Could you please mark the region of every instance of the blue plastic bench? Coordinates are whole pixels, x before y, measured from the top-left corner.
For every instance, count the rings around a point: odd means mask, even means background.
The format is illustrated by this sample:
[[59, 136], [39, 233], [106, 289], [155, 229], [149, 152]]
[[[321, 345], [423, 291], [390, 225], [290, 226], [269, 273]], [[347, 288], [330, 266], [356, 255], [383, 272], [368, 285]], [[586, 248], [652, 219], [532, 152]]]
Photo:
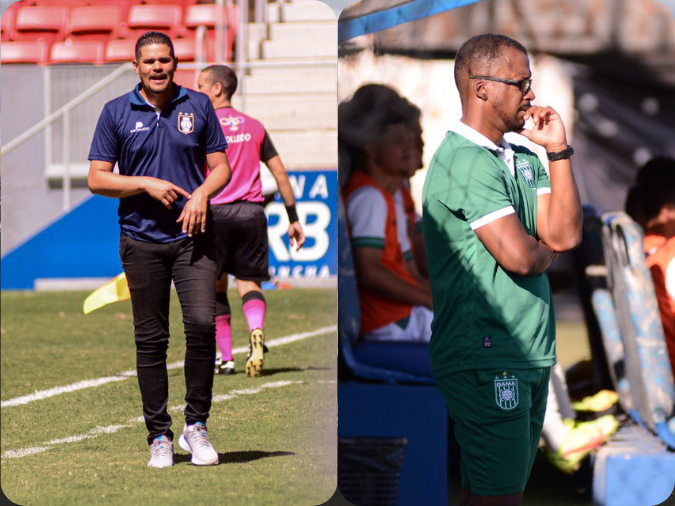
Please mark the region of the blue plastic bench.
[[338, 422], [338, 437], [343, 438], [375, 437], [402, 438], [406, 440], [405, 455], [401, 469], [397, 503], [401, 506], [423, 504], [448, 504], [448, 417], [447, 408], [432, 378], [428, 358], [428, 345], [401, 343], [369, 343], [359, 341], [360, 319], [358, 292], [343, 203], [338, 197], [338, 312], [339, 356], [341, 371], [348, 373], [339, 375], [338, 392], [339, 417]]

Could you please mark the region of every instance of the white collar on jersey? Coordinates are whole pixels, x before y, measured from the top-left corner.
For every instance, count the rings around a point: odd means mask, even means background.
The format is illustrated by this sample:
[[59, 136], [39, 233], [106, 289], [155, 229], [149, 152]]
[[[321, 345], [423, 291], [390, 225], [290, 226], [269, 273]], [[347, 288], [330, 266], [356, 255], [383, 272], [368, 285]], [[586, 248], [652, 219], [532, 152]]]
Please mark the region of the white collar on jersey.
[[458, 120], [454, 125], [453, 124], [449, 130], [464, 137], [471, 142], [480, 146], [484, 147], [493, 152], [496, 152], [501, 159], [505, 161], [506, 164], [509, 168], [511, 173], [515, 178], [515, 172], [513, 160], [514, 154], [510, 144], [503, 137], [499, 146], [497, 145], [478, 131]]

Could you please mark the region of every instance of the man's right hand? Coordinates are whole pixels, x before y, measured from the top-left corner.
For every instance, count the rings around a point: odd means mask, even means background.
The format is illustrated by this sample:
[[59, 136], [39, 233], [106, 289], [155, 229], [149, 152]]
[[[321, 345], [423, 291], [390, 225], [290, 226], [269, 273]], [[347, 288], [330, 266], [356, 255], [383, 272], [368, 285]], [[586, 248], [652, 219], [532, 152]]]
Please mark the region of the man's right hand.
[[176, 201], [179, 197], [180, 194], [190, 200], [191, 194], [170, 182], [156, 178], [150, 177], [145, 177], [142, 186], [143, 190], [153, 198], [162, 203], [167, 209], [172, 209], [171, 204]]

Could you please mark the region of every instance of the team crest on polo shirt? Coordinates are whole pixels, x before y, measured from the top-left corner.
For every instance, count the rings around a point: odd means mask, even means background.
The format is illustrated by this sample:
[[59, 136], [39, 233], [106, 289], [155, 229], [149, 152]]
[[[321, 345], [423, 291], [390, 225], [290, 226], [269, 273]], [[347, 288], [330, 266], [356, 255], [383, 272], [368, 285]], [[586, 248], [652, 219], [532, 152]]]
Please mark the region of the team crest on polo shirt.
[[186, 134], [192, 133], [194, 130], [195, 122], [194, 118], [194, 114], [190, 113], [191, 114], [183, 113], [179, 113], [178, 118], [178, 130], [183, 133]]
[[526, 181], [530, 188], [535, 188], [534, 171], [530, 163], [526, 160], [524, 161], [517, 161], [516, 167]]
[[502, 377], [496, 377], [494, 381], [495, 387], [496, 402], [499, 407], [505, 410], [510, 410], [516, 407], [519, 401], [518, 392], [518, 381], [512, 374], [509, 378], [508, 373], [504, 372]]

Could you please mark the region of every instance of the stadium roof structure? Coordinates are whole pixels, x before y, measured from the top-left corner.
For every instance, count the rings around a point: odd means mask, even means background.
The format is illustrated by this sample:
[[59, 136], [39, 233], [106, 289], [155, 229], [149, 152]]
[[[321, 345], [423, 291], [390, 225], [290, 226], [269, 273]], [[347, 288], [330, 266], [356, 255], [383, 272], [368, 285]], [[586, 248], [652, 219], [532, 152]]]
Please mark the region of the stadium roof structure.
[[456, 8], [475, 3], [480, 0], [381, 0], [365, 1], [361, 0], [352, 4], [343, 10], [338, 23], [338, 42], [340, 43], [359, 36], [380, 31], [401, 24], [430, 16]]

